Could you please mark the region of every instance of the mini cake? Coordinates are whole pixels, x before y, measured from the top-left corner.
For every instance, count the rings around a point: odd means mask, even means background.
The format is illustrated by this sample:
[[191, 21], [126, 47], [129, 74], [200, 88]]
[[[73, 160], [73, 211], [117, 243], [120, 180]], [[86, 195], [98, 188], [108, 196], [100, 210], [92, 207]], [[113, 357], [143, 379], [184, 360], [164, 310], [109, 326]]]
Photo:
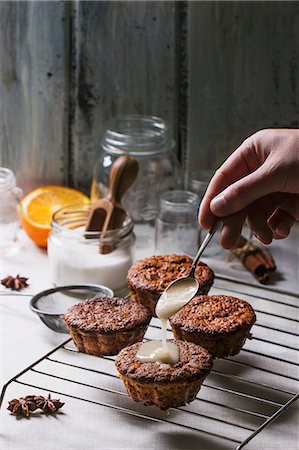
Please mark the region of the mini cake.
[[221, 295], [208, 296], [204, 295], [194, 297], [188, 304], [170, 318], [170, 322], [175, 338], [196, 343], [204, 347], [215, 357], [222, 357], [231, 356], [239, 353], [247, 338], [251, 338], [250, 330], [256, 319], [253, 309], [249, 303], [234, 297]]
[[[127, 282], [130, 290], [130, 294], [133, 299], [149, 308], [153, 316], [156, 316], [155, 311], [156, 304], [160, 296], [170, 283], [178, 278], [184, 277], [188, 275], [193, 261], [190, 257], [179, 255], [171, 254], [167, 255], [154, 256], [140, 260], [133, 265], [129, 270], [127, 277]], [[199, 284], [199, 288], [197, 294], [207, 294], [214, 280], [214, 273], [206, 264], [199, 262], [195, 271], [195, 277]]]
[[104, 355], [115, 355], [124, 347], [132, 343], [138, 342], [142, 340], [151, 318], [151, 314], [147, 308], [129, 299], [119, 298], [97, 298], [96, 297], [70, 307], [64, 316], [65, 323], [75, 344], [80, 351], [86, 353], [99, 356]]
[[141, 343], [136, 343], [125, 348], [120, 352], [115, 361], [116, 367], [125, 385], [128, 392], [132, 399], [145, 405], [155, 405], [163, 410], [173, 407], [181, 406], [194, 400], [205, 378], [211, 370], [213, 363], [213, 358], [205, 349], [193, 343], [176, 340], [174, 342], [178, 345], [180, 354], [178, 362], [174, 364], [167, 364], [156, 362], [141, 362], [136, 356]]

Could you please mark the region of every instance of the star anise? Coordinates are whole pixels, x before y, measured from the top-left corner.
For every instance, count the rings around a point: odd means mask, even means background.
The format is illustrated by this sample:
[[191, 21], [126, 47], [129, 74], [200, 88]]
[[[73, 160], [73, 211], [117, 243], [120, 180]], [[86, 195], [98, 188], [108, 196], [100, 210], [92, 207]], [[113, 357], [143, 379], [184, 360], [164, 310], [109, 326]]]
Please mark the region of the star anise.
[[54, 413], [60, 409], [64, 404], [65, 403], [60, 402], [60, 400], [51, 398], [51, 394], [49, 393], [47, 398], [46, 398], [42, 396], [35, 397], [36, 406], [41, 409], [45, 412], [49, 413]]
[[37, 406], [35, 400], [35, 396], [29, 395], [30, 396], [23, 397], [9, 401], [9, 405], [7, 409], [11, 411], [14, 414], [18, 416], [22, 416], [29, 417], [30, 413], [31, 412], [36, 410]]
[[9, 289], [19, 291], [22, 289], [28, 286], [29, 285], [27, 282], [28, 278], [24, 277], [21, 277], [18, 273], [18, 275], [14, 277], [10, 275], [5, 278], [1, 280], [1, 284], [5, 286], [7, 288], [11, 288]]

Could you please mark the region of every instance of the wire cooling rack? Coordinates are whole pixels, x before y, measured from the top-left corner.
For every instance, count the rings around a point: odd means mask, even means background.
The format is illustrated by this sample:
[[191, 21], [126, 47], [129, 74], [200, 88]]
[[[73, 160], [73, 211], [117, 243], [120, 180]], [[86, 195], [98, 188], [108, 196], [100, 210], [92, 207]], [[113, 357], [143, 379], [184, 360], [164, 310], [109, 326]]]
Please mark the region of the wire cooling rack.
[[[3, 388], [0, 400], [0, 406], [4, 399], [7, 387], [14, 383], [48, 391], [67, 397], [101, 406], [146, 420], [163, 423], [205, 434], [206, 438], [222, 438], [230, 448], [241, 449], [299, 398], [298, 389], [298, 350], [297, 346], [299, 334], [299, 295], [292, 293], [247, 284], [234, 279], [217, 276], [211, 294], [223, 294], [239, 296], [252, 304], [257, 315], [257, 322], [252, 329], [253, 337], [236, 357], [216, 360], [212, 372], [206, 379], [196, 399], [188, 406], [176, 408], [171, 408], [167, 414], [154, 407], [146, 407], [131, 400], [118, 376], [114, 364], [115, 357], [105, 357], [99, 358], [79, 353], [70, 338], [11, 379]], [[146, 335], [146, 339], [160, 339], [160, 328], [158, 319], [153, 318]], [[89, 393], [78, 397], [77, 392]]]

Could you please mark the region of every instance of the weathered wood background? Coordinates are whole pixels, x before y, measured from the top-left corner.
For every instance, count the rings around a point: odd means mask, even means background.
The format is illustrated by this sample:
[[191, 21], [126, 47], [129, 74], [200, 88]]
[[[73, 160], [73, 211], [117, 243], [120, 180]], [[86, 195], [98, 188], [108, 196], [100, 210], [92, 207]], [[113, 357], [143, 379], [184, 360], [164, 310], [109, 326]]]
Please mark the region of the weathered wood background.
[[178, 144], [177, 150], [187, 172], [194, 169], [216, 168], [243, 139], [257, 129], [270, 126], [299, 126], [299, 3], [280, 1], [255, 2], [159, 1], [9, 2], [1, 1], [0, 7], [0, 164], [15, 170], [20, 185], [27, 191], [41, 184], [54, 183], [72, 185], [88, 192], [92, 168], [98, 154], [101, 137], [106, 120], [117, 114], [134, 113], [159, 115], [171, 123]]
[[69, 94], [69, 22], [67, 15], [68, 6], [62, 2], [0, 2], [0, 141], [1, 165], [11, 168], [15, 171], [18, 181], [26, 190], [42, 184], [67, 182], [69, 165], [68, 138]]
[[189, 51], [190, 55], [189, 74], [189, 130], [188, 151], [190, 167], [206, 167], [217, 168], [220, 164], [247, 136], [261, 128], [272, 127], [299, 127], [299, 2], [277, 1], [245, 2], [247, 1], [225, 2], [189, 2]]

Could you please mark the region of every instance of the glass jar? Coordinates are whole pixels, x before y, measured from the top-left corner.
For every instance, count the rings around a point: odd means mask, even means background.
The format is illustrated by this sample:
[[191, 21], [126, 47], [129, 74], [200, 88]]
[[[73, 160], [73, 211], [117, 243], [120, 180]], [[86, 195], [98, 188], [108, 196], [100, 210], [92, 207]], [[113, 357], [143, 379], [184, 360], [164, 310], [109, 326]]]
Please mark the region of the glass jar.
[[160, 213], [156, 220], [155, 249], [155, 254], [168, 254], [172, 253], [179, 254], [185, 254], [192, 257], [195, 256], [198, 247], [200, 243], [199, 225], [197, 219], [198, 206], [199, 200], [197, 194], [187, 191], [175, 191], [165, 193], [160, 200]]
[[123, 205], [130, 215], [135, 224], [136, 248], [139, 257], [153, 255], [154, 245], [154, 222], [159, 210], [159, 199], [162, 192], [180, 188], [181, 184], [181, 175], [180, 166], [175, 153], [175, 143], [168, 124], [160, 118], [152, 116], [134, 115], [127, 115], [114, 118], [108, 123], [101, 144], [101, 154], [94, 168], [91, 196], [92, 201], [105, 195], [109, 181], [109, 173], [112, 164], [117, 157], [124, 154], [134, 157], [139, 165], [138, 177], [123, 198]]
[[[85, 229], [91, 209], [91, 205], [81, 204], [64, 207], [55, 213], [52, 222], [52, 229], [48, 239], [48, 253], [50, 269], [50, 279], [56, 285], [87, 283], [104, 285], [114, 290], [117, 295], [122, 295], [126, 290], [126, 278], [128, 270], [133, 263], [134, 255], [134, 245], [135, 237], [133, 231], [133, 222], [128, 215], [125, 220], [122, 228], [107, 231], [103, 239], [100, 232], [86, 232]], [[114, 248], [110, 253], [104, 254], [99, 253], [99, 238], [103, 244], [108, 244]]]
[[13, 254], [18, 250], [17, 239], [17, 235], [20, 225], [20, 221], [17, 209], [22, 192], [20, 188], [16, 187], [16, 180], [12, 171], [8, 168], [0, 167], [0, 251], [1, 255], [9, 255]]

